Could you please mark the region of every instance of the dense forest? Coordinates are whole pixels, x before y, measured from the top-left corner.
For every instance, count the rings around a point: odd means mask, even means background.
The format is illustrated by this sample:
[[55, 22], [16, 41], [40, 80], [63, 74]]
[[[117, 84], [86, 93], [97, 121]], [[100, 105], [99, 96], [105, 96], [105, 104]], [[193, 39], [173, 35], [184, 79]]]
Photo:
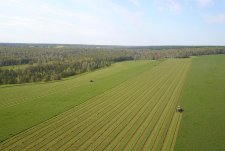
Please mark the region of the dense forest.
[[44, 81], [59, 80], [63, 78], [94, 70], [100, 68], [106, 67], [111, 65], [112, 63], [129, 60], [135, 60], [146, 59], [155, 60], [165, 58], [186, 58], [192, 56], [215, 54], [225, 54], [225, 47], [189, 47], [185, 46], [149, 47], [127, 47], [113, 46], [75, 45], [77, 46], [70, 45], [66, 46], [60, 45], [59, 46], [55, 45], [18, 45], [14, 44], [10, 45], [3, 44], [5, 45], [0, 45], [0, 84], [7, 84], [26, 83], [40, 81]]

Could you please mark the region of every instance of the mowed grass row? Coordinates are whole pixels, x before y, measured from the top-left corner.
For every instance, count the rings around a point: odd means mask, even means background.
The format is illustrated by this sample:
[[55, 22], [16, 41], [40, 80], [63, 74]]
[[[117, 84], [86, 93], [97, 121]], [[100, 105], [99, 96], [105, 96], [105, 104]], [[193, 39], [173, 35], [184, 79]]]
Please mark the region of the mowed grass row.
[[[18, 85], [4, 85], [0, 86], [0, 122], [1, 120], [0, 129], [0, 142], [18, 133], [43, 122], [78, 105], [86, 101], [91, 98], [103, 93], [108, 90], [126, 81], [127, 80], [136, 76], [147, 70], [150, 70], [162, 62], [164, 61], [162, 60], [158, 61], [130, 61], [119, 63], [114, 64], [110, 67], [73, 77], [60, 81], [51, 82], [47, 83], [38, 83]], [[90, 80], [94, 80], [94, 82], [90, 82]]]
[[[98, 99], [102, 97], [100, 96], [96, 98], [97, 99], [95, 100], [99, 102], [92, 101], [91, 102], [89, 101], [82, 104], [73, 110], [73, 112], [71, 110], [69, 111], [65, 114], [63, 114], [63, 117], [66, 117], [59, 120], [61, 120], [59, 123], [56, 117], [56, 120], [55, 118], [53, 119], [57, 121], [57, 123], [63, 124], [67, 122], [67, 121], [71, 122], [71, 118], [75, 120], [76, 120], [80, 117], [76, 115], [80, 115], [79, 114], [83, 115], [85, 110], [88, 111], [92, 114], [96, 112], [91, 112], [92, 110], [90, 109], [92, 109], [96, 109], [97, 105], [98, 104], [102, 103], [102, 100], [104, 104], [100, 104], [103, 105], [107, 104], [107, 102], [104, 102], [105, 98], [103, 99]], [[120, 89], [116, 88], [113, 89], [106, 94], [112, 95], [111, 94], [115, 91], [117, 91], [114, 95], [118, 95], [119, 94], [117, 92], [125, 93], [124, 92], [128, 90], [126, 90], [127, 84], [130, 87], [136, 88], [137, 89], [139, 87], [134, 87], [132, 86], [136, 83], [138, 83], [138, 81], [127, 81], [122, 85]], [[50, 126], [54, 125], [53, 126], [60, 128], [56, 123], [54, 123], [51, 125], [48, 121], [47, 125], [49, 125], [46, 127], [44, 127], [45, 132], [49, 133], [47, 132], [53, 128]], [[35, 133], [33, 134], [37, 133], [37, 135], [39, 131], [35, 130], [37, 129], [34, 129]], [[25, 135], [29, 135], [28, 136], [33, 132], [29, 133], [25, 133]], [[20, 141], [23, 141], [24, 140], [23, 135], [22, 137], [23, 139]], [[106, 95], [102, 95], [107, 97], [109, 97]], [[73, 113], [72, 116], [71, 114], [70, 116], [71, 112]], [[48, 126], [49, 127], [51, 128], [49, 130]], [[66, 121], [64, 120], [65, 118], [66, 120]], [[36, 139], [35, 136], [34, 139]], [[76, 119], [73, 118], [75, 117]], [[43, 125], [42, 123], [41, 125]], [[40, 134], [39, 136], [41, 136]], [[121, 91], [122, 90], [124, 91]], [[77, 112], [74, 112], [75, 111]]]
[[[119, 125], [117, 127], [115, 126], [111, 127], [113, 128], [117, 128], [116, 130], [112, 130], [109, 132], [118, 132], [118, 128], [122, 127], [127, 124], [125, 121], [130, 122], [133, 118], [134, 117], [130, 115], [138, 116], [135, 114], [136, 109], [139, 110], [141, 110], [146, 103], [146, 96], [145, 91], [147, 94], [148, 92], [149, 91], [146, 92], [146, 89], [149, 90], [149, 89], [145, 87], [143, 87], [143, 89], [139, 91], [141, 94], [138, 93], [138, 98], [133, 99], [133, 97], [126, 100], [129, 101], [125, 104], [127, 105], [128, 102], [131, 102], [131, 100], [136, 100], [135, 103], [136, 104], [132, 106], [136, 107], [131, 110], [129, 105], [127, 108], [128, 108], [128, 111], [125, 112], [128, 113], [129, 116], [128, 117], [124, 116], [122, 116], [127, 118], [119, 118], [120, 121], [124, 121], [122, 123], [118, 124], [118, 120], [115, 122]], [[102, 129], [98, 128], [98, 127], [99, 126], [95, 126], [93, 127], [97, 129], [92, 129], [86, 133], [83, 131], [80, 136], [73, 138], [73, 141], [70, 141], [70, 145], [64, 144], [65, 147], [69, 146], [71, 148], [68, 148], [69, 150], [74, 148], [78, 148], [83, 143], [87, 141], [93, 133], [98, 132]], [[102, 126], [105, 126], [105, 123], [109, 124], [104, 119]], [[116, 113], [113, 113], [112, 115], [113, 119], [115, 117]], [[121, 111], [124, 111], [124, 107], [121, 107]], [[148, 84], [146, 82], [147, 86], [148, 87]], [[132, 113], [129, 111], [133, 111]], [[135, 94], [134, 94], [135, 96], [137, 95]], [[113, 134], [115, 133], [110, 133]], [[100, 144], [99, 146], [101, 146]], [[92, 146], [91, 148], [93, 148]], [[77, 143], [74, 143], [75, 142]]]
[[[174, 113], [174, 109], [175, 109], [179, 100], [179, 97], [181, 89], [182, 89], [186, 73], [184, 70], [183, 72], [180, 76], [180, 80], [177, 84], [172, 93], [172, 95], [168, 101], [169, 101], [166, 107], [165, 107], [161, 116], [151, 133], [150, 137], [148, 137], [148, 139], [145, 143], [145, 145], [143, 149], [152, 150], [161, 150], [163, 143], [168, 143], [164, 141], [166, 134], [167, 136], [167, 131], [170, 125], [174, 123], [171, 123], [171, 119], [173, 118], [174, 114], [180, 114], [178, 113]], [[186, 65], [188, 66], [190, 65]], [[187, 68], [189, 67], [185, 67]], [[173, 133], [172, 135], [174, 135]]]
[[6, 85], [0, 86], [0, 95], [1, 93], [0, 107], [6, 107], [11, 106], [22, 103], [28, 101], [36, 100], [43, 97], [57, 93], [61, 93], [67, 92], [83, 85], [87, 85], [90, 84], [89, 80], [94, 80], [98, 81], [100, 79], [105, 78], [109, 76], [115, 75], [120, 72], [124, 72], [124, 70], [128, 70], [137, 67], [139, 67], [149, 62], [145, 61], [141, 61], [133, 62], [128, 61], [128, 62], [113, 64], [112, 67], [106, 68], [103, 70], [99, 70], [94, 72], [82, 74], [75, 77], [67, 78], [62, 81], [43, 83], [39, 82], [34, 84], [32, 83], [17, 85]]
[[[157, 137], [160, 141], [164, 142], [164, 138], [161, 136], [167, 134], [167, 132], [162, 129], [165, 120], [169, 121], [170, 117], [170, 116], [169, 112], [174, 113], [176, 102], [174, 102], [174, 99], [177, 94], [179, 94], [179, 87], [181, 87], [180, 82], [185, 79], [183, 79], [182, 75], [179, 75], [179, 72], [175, 72], [174, 77], [178, 80], [174, 80], [175, 84], [172, 88], [168, 88], [168, 92], [165, 92], [165, 96], [162, 100], [162, 103], [157, 106], [154, 109], [152, 114], [151, 114], [143, 125], [139, 132], [138, 131], [134, 137], [139, 138], [135, 142], [137, 143], [131, 143], [130, 145], [126, 146], [126, 149], [141, 150], [151, 150], [154, 144], [160, 149], [161, 147], [162, 146], [157, 144]], [[184, 76], [185, 72], [185, 71], [182, 72], [180, 71]], [[170, 123], [168, 122], [169, 124], [164, 128], [167, 128]], [[185, 70], [185, 68], [187, 69], [189, 67], [184, 67]], [[177, 74], [178, 77], [176, 78], [176, 73]], [[175, 107], [170, 107], [173, 106]]]
[[[84, 113], [84, 110], [91, 111], [90, 109], [96, 108], [97, 106], [95, 101], [91, 100], [86, 102], [85, 102], [72, 110], [69, 110], [69, 111], [62, 114], [61, 116], [65, 117], [64, 118], [60, 118], [60, 120], [57, 120], [59, 118], [58, 116], [54, 118], [51, 120], [47, 121], [48, 125], [46, 128], [45, 123], [44, 121], [42, 124], [38, 125], [38, 127], [45, 126], [45, 130], [48, 132], [50, 129], [47, 128], [51, 126], [51, 121], [55, 121], [56, 119], [58, 124], [60, 122], [62, 123], [60, 124], [67, 122], [63, 119], [66, 119], [67, 121], [71, 121], [71, 118], [77, 117], [78, 114], [83, 113]], [[106, 93], [110, 95], [113, 93], [115, 94], [113, 95], [118, 95], [118, 93], [114, 93], [115, 89], [117, 91], [123, 92], [119, 90], [127, 90], [125, 89], [128, 83], [129, 84], [134, 84], [138, 82], [133, 82], [127, 81], [119, 88], [121, 89], [116, 88], [111, 90]], [[103, 99], [99, 99], [103, 96], [101, 95], [95, 98], [96, 101], [100, 101], [99, 104], [103, 102], [105, 100]], [[52, 122], [52, 126], [53, 125], [58, 127], [60, 125], [56, 125], [56, 123]], [[35, 128], [31, 128], [37, 133], [39, 132]], [[29, 133], [32, 133], [32, 131], [30, 128]], [[26, 131], [24, 135], [27, 135], [27, 133]], [[129, 85], [127, 86], [131, 86], [133, 85]], [[91, 114], [93, 114], [92, 112]], [[74, 112], [75, 111], [77, 112]]]
[[[182, 85], [191, 60], [189, 59], [172, 59], [164, 62], [152, 69], [142, 73], [142, 74], [130, 79], [108, 91], [107, 91], [72, 109], [48, 121], [22, 133], [2, 143], [2, 150], [45, 150], [49, 149], [58, 150], [99, 150], [106, 149], [110, 150], [117, 149], [133, 149], [138, 148], [142, 149], [152, 143], [152, 147], [160, 149], [163, 145], [164, 139], [167, 135], [167, 131], [176, 120], [172, 120], [174, 115], [175, 109], [179, 96]], [[149, 138], [154, 138], [154, 141], [150, 141], [148, 144]], [[162, 140], [158, 139], [162, 136], [164, 136]], [[170, 132], [173, 136], [175, 132]]]
[[[149, 109], [148, 106], [154, 102], [149, 101], [150, 96], [153, 98], [157, 99], [157, 94], [161, 91], [157, 91], [159, 90], [155, 88], [158, 84], [163, 85], [165, 81], [161, 80], [163, 79], [157, 79], [161, 82], [160, 83], [156, 83], [155, 86], [151, 87], [152, 88], [151, 90], [147, 89], [147, 94], [142, 93], [140, 96], [142, 97], [141, 99], [135, 98], [136, 100], [138, 99], [137, 103], [131, 107], [133, 108], [131, 110], [129, 106], [128, 105], [128, 110], [123, 110], [124, 113], [125, 111], [126, 116], [124, 116], [124, 119], [119, 117], [118, 115], [118, 120], [117, 118], [112, 119], [116, 121], [116, 123], [110, 123], [114, 121], [112, 121], [101, 129], [102, 130], [104, 130], [104, 134], [103, 134], [101, 134], [101, 131], [96, 131], [98, 132], [94, 135], [93, 135], [91, 140], [85, 142], [80, 149], [88, 146], [91, 145], [91, 142], [96, 139], [95, 136], [98, 136], [98, 138], [101, 141], [98, 142], [102, 143], [101, 140], [102, 141], [100, 137], [99, 136], [101, 136], [105, 135], [105, 137], [106, 137], [111, 134], [112, 134], [110, 129], [106, 129], [111, 126], [111, 128], [115, 128], [113, 131], [117, 131], [115, 130], [117, 127], [117, 130], [119, 125], [120, 127], [120, 124], [124, 123], [124, 120], [128, 120], [129, 123], [134, 123], [135, 121], [135, 119], [142, 119], [140, 118], [144, 116], [142, 115], [148, 114]], [[139, 111], [137, 114], [134, 114], [136, 112], [133, 112], [136, 107]], [[95, 146], [97, 146], [97, 140], [94, 145]], [[159, 88], [162, 89], [166, 89], [163, 87]], [[112, 127], [111, 124], [114, 124], [114, 126]], [[134, 116], [131, 116], [132, 113]], [[112, 140], [111, 143], [114, 143]], [[129, 130], [128, 128], [127, 130]], [[123, 132], [125, 132], [124, 130]], [[93, 146], [92, 147], [93, 149]]]
[[[144, 117], [143, 115], [138, 118], [142, 120], [139, 120], [139, 122], [137, 117], [133, 118], [131, 122], [126, 125], [126, 126], [115, 138], [114, 137], [112, 142], [110, 141], [109, 145], [105, 148], [107, 149], [120, 150], [124, 149], [125, 145], [129, 145], [131, 142], [133, 145], [133, 138], [137, 138], [135, 136], [135, 134], [140, 133], [137, 131], [141, 130], [139, 128], [144, 125], [145, 119], [147, 119], [147, 116], [151, 114], [152, 113], [147, 113]], [[163, 99], [166, 94], [167, 96], [168, 89], [167, 85], [170, 84], [170, 87], [168, 88], [172, 88], [174, 85], [175, 84], [171, 84], [171, 81], [167, 81], [169, 82], [165, 83], [165, 90], [161, 89], [162, 91], [158, 91], [159, 93], [156, 94], [157, 97], [152, 99], [154, 100], [158, 100], [158, 102], [161, 102]], [[151, 108], [152, 105], [146, 107], [150, 110], [145, 111], [145, 112], [152, 111]], [[159, 94], [163, 91], [164, 91], [165, 93], [162, 95]], [[149, 99], [148, 101], [150, 102]], [[138, 133], [135, 133], [136, 132]]]

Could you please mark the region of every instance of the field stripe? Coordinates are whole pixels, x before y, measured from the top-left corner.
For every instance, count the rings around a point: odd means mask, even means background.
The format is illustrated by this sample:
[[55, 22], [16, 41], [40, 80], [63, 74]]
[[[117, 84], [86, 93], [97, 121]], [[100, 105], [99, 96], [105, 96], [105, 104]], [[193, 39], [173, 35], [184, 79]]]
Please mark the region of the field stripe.
[[[137, 81], [137, 82], [135, 81], [133, 82], [133, 81], [128, 81], [129, 83], [131, 83], [131, 84], [137, 84], [137, 83], [141, 83]], [[37, 135], [40, 136], [40, 133], [38, 131], [35, 132]], [[20, 142], [24, 141], [26, 138], [22, 138], [22, 140], [20, 140]], [[34, 137], [33, 138], [36, 140], [36, 136], [33, 135]], [[85, 109], [80, 110], [82, 113]], [[126, 90], [126, 88], [122, 87], [122, 89]], [[52, 126], [52, 125], [48, 125], [48, 127], [52, 128], [50, 126]], [[116, 88], [114, 90], [118, 91], [118, 89]], [[31, 139], [29, 138], [29, 141], [31, 141]], [[48, 133], [48, 130], [45, 132]], [[157, 69], [156, 69], [156, 73], [157, 73]], [[77, 116], [73, 114], [73, 116]], [[56, 124], [53, 122], [54, 125]], [[111, 93], [111, 91], [108, 92]], [[95, 102], [94, 105], [96, 105]], [[31, 135], [28, 135], [28, 137]], [[15, 142], [13, 143], [15, 145]], [[83, 105], [84, 107], [85, 105]], [[103, 95], [104, 96], [104, 94]], [[141, 76], [141, 75], [140, 76]], [[142, 78], [142, 77], [141, 77]], [[116, 93], [115, 93], [116, 94]], [[101, 97], [101, 96], [100, 97]], [[98, 98], [98, 97], [97, 98]], [[87, 104], [87, 103], [86, 104]], [[81, 105], [82, 106], [82, 105]], [[97, 108], [97, 107], [96, 107]], [[63, 122], [64, 123], [64, 122]], [[36, 130], [36, 129], [35, 129]], [[18, 143], [19, 143], [19, 142]]]
[[[92, 102], [88, 101], [80, 105], [79, 106], [79, 107], [74, 108], [76, 109], [80, 109], [78, 111], [84, 112], [82, 111], [87, 109], [83, 108], [81, 107], [86, 107], [86, 108], [90, 106], [91, 104], [92, 106], [91, 107], [95, 105], [96, 106], [95, 102], [93, 100]], [[71, 117], [72, 116], [74, 116], [74, 110], [69, 110], [71, 111], [67, 111], [65, 114], [64, 112], [63, 115], [65, 118], [68, 118], [69, 115], [67, 114], [66, 113], [72, 113]], [[41, 124], [37, 126], [40, 127], [40, 125], [46, 126], [44, 124], [46, 123], [44, 122]], [[50, 127], [52, 125], [49, 125], [49, 121], [51, 121], [50, 119], [48, 122], [47, 120], [47, 122]], [[54, 119], [53, 121], [52, 119], [53, 123], [56, 118], [52, 118]], [[131, 83], [134, 84], [138, 82], [136, 82]], [[32, 129], [35, 129], [36, 132], [36, 130], [35, 127], [33, 128]], [[31, 133], [31, 128], [30, 130], [28, 132], [30, 132]], [[24, 132], [26, 133], [25, 136], [26, 134], [27, 136], [27, 132]], [[112, 90], [116, 90], [118, 89], [114, 89]], [[124, 87], [120, 88], [123, 89], [123, 88]], [[53, 124], [55, 124], [54, 122]], [[15, 143], [14, 141], [13, 143]]]
[[[124, 143], [122, 140], [118, 139], [119, 136], [117, 134], [117, 138], [115, 138], [113, 139], [117, 141], [112, 143], [112, 141], [109, 146], [108, 147], [108, 148], [113, 149], [114, 149], [115, 144], [118, 144], [119, 142]], [[168, 87], [164, 87], [166, 88], [166, 92], [164, 94], [161, 98], [156, 98], [157, 101], [159, 99], [158, 103], [159, 102], [161, 102], [161, 99], [162, 101], [167, 91], [169, 90]], [[136, 131], [132, 131], [129, 133], [130, 132], [126, 132], [126, 130], [123, 130], [121, 134], [123, 137], [123, 133], [132, 134], [134, 132]], [[126, 141], [127, 137], [127, 136], [124, 137]], [[171, 83], [170, 88], [172, 88], [172, 84]], [[165, 82], [165, 85], [170, 84], [168, 83], [166, 84]], [[114, 145], [111, 144], [115, 143], [114, 144]], [[159, 94], [158, 96], [160, 96]], [[120, 147], [122, 147], [121, 145]]]
[[[164, 139], [163, 135], [167, 133], [164, 132], [166, 132], [166, 128], [168, 128], [170, 124], [170, 120], [172, 119], [173, 114], [176, 107], [176, 102], [178, 101], [174, 98], [172, 99], [175, 101], [171, 102], [171, 106], [168, 108], [170, 108], [162, 124], [161, 128], [158, 128], [158, 133], [153, 144], [153, 146], [148, 145], [150, 150], [157, 150], [157, 146], [158, 148], [161, 140], [162, 142]], [[153, 140], [150, 141], [153, 142]]]
[[92, 98], [86, 102], [62, 114], [32, 128], [10, 139], [3, 142], [3, 150], [88, 150], [169, 150], [173, 149], [175, 143], [181, 117], [175, 113], [175, 108], [179, 101], [179, 97], [182, 89], [186, 74], [192, 59], [170, 59], [163, 62], [154, 68], [146, 71], [97, 96]]
[[[108, 126], [106, 130], [103, 130], [105, 131], [101, 134], [99, 134], [99, 131], [97, 136], [99, 136], [97, 138], [101, 139], [101, 137], [106, 137], [104, 136], [106, 135], [102, 136], [104, 132], [105, 133], [107, 130], [109, 134], [109, 129], [113, 127], [112, 126], [111, 124], [112, 124], [114, 123], [109, 123], [109, 126], [111, 126], [111, 127], [108, 128]], [[117, 122], [116, 120], [116, 125], [119, 125], [121, 123], [117, 121], [120, 120], [122, 123], [123, 119], [120, 118], [120, 119], [117, 120], [116, 118]], [[152, 104], [153, 102], [148, 101], [148, 103], [144, 105], [146, 106], [143, 108], [147, 108], [147, 104]], [[128, 111], [126, 115], [129, 116], [131, 111], [133, 111], [133, 108], [132, 110], [131, 108], [129, 113]], [[87, 141], [85, 145], [84, 143], [84, 146], [89, 142]], [[87, 148], [90, 144], [87, 146], [86, 146]], [[78, 148], [81, 149], [82, 151], [82, 148]], [[126, 116], [125, 119], [127, 118]], [[147, 97], [146, 99], [148, 99]], [[91, 148], [93, 148], [92, 146]]]
[[[174, 114], [176, 114], [176, 112], [174, 112], [175, 109], [177, 105], [180, 100], [180, 97], [179, 96], [181, 95], [177, 96], [174, 98], [174, 102], [171, 110], [173, 112], [170, 112], [170, 116], [167, 118], [165, 119], [169, 121], [167, 122], [163, 125], [163, 127], [160, 131], [160, 132], [157, 137], [157, 139], [156, 139], [153, 147], [152, 150], [160, 150], [162, 145], [164, 141], [164, 139], [167, 133], [167, 131], [171, 123], [172, 117], [173, 119]], [[177, 91], [177, 94], [181, 94], [181, 91], [183, 87], [184, 82], [186, 75], [186, 71], [188, 70], [185, 70], [182, 75], [182, 77], [179, 84], [178, 85], [179, 87]], [[186, 69], [187, 69], [187, 67], [183, 68]], [[187, 64], [186, 66], [188, 66]]]
[[[124, 135], [124, 140], [120, 141], [121, 142], [121, 146], [120, 144], [116, 145], [119, 146], [120, 150], [122, 147], [122, 150], [125, 146], [126, 149], [130, 148], [131, 150], [133, 144], [134, 145], [132, 142], [136, 142], [134, 141], [137, 140], [140, 136], [138, 138], [138, 135], [142, 134], [144, 129], [144, 128], [143, 126], [148, 124], [144, 124], [147, 122], [150, 123], [151, 121], [151, 120], [147, 118], [142, 124], [141, 122], [141, 124], [137, 130], [135, 131], [133, 135], [130, 139], [126, 144], [122, 144], [127, 140], [125, 138], [127, 138], [127, 136], [125, 136]], [[160, 104], [156, 107], [159, 107], [163, 105], [161, 104], [166, 102], [163, 101], [163, 99], [160, 101], [159, 99]], [[128, 133], [129, 134], [133, 133], [132, 132], [132, 131]], [[172, 88], [167, 88], [168, 90]], [[150, 112], [149, 116], [149, 118], [151, 114]], [[166, 93], [163, 95], [167, 95]], [[174, 84], [173, 88], [175, 86]], [[154, 111], [153, 113], [155, 113]]]
[[[139, 103], [141, 100], [141, 104], [142, 103], [147, 103], [142, 101], [142, 100], [147, 98], [146, 97], [143, 93], [141, 96], [143, 96], [142, 99], [139, 99]], [[133, 110], [129, 109], [131, 110], [129, 111], [135, 111]], [[148, 92], [149, 94], [149, 91]], [[140, 107], [140, 104], [139, 105]], [[146, 104], [144, 104], [144, 105], [145, 105]], [[128, 115], [129, 115], [129, 114], [128, 113]], [[122, 119], [122, 121], [123, 121], [123, 120]], [[117, 122], [118, 124], [118, 121]]]
[[[41, 98], [52, 95], [53, 94], [61, 93], [62, 95], [66, 93], [71, 93], [72, 89], [82, 86], [90, 84], [89, 79], [90, 81], [90, 77], [84, 74], [82, 78], [79, 74], [78, 77], [67, 80], [64, 80], [59, 82], [45, 83], [40, 83], [39, 85], [31, 84], [27, 84], [29, 85], [33, 85], [35, 88], [40, 87], [37, 89], [29, 89], [30, 94], [33, 94], [31, 95], [24, 95], [24, 93], [18, 93], [15, 95], [13, 95], [5, 93], [4, 97], [0, 100], [0, 109], [10, 107], [23, 103], [30, 101], [34, 101]], [[106, 68], [103, 70], [96, 71], [91, 73], [93, 78], [98, 80], [100, 77], [104, 77], [106, 75], [104, 74], [100, 74], [100, 72], [103, 72], [109, 74], [116, 74], [111, 72], [107, 73], [106, 71], [111, 69], [108, 68]], [[135, 67], [148, 64], [150, 62], [138, 62], [136, 66], [135, 64], [134, 67]], [[5, 89], [2, 87], [0, 87], [0, 89]], [[98, 75], [97, 77], [93, 76], [94, 75]], [[121, 70], [122, 69], [119, 69], [119, 73]], [[44, 89], [45, 91], [42, 90]], [[62, 88], [63, 86], [63, 90]]]
[[182, 115], [180, 115], [177, 123], [175, 131], [172, 142], [170, 149], [171, 150], [173, 151], [175, 146], [176, 141], [179, 129], [180, 123], [181, 123]]
[[[129, 97], [127, 100], [129, 101]], [[132, 97], [131, 95], [130, 99]], [[93, 124], [92, 123], [92, 125], [93, 125]], [[73, 135], [74, 135], [74, 134], [73, 133]], [[77, 137], [77, 136], [76, 135], [76, 137]]]
[[[149, 137], [147, 142], [146, 143], [145, 147], [149, 147], [148, 148], [149, 149], [150, 151], [153, 144], [155, 141], [152, 141], [154, 140], [150, 137], [152, 136], [154, 139], [155, 140], [155, 136], [158, 136], [158, 134], [154, 135], [154, 134], [153, 132], [153, 137], [151, 133], [151, 136]], [[176, 94], [180, 94], [181, 89], [183, 84], [185, 75], [186, 75], [185, 72], [187, 72], [187, 70], [184, 72], [183, 77], [182, 79], [181, 77], [180, 84], [177, 86], [180, 86], [180, 88], [178, 88], [178, 92]], [[176, 102], [178, 101], [179, 95], [177, 95], [175, 95], [175, 100], [176, 98], [176, 96], [177, 96], [177, 101]], [[156, 134], [157, 132], [157, 131], [160, 132], [158, 131], [159, 129], [156, 125], [157, 129], [156, 127]], [[143, 148], [144, 150], [147, 149], [147, 148]], [[188, 69], [187, 67], [186, 69]], [[178, 103], [176, 103], [174, 103], [176, 104]]]
[[[85, 125], [81, 126], [82, 127], [86, 125], [90, 125], [87, 123]], [[118, 103], [117, 106], [121, 106]], [[74, 126], [73, 129], [75, 129], [76, 130], [76, 128]], [[88, 122], [91, 123], [89, 119]], [[102, 120], [104, 117], [101, 117]], [[74, 134], [77, 134], [73, 131]], [[105, 109], [107, 111], [108, 109]], [[113, 112], [112, 110], [110, 112]], [[66, 137], [68, 139], [69, 137]], [[63, 140], [66, 140], [66, 139], [63, 139]], [[105, 114], [106, 115], [109, 113]], [[110, 106], [111, 108], [112, 106]], [[56, 143], [58, 145], [58, 143]], [[93, 125], [93, 123], [92, 124]], [[132, 96], [131, 96], [132, 97]], [[114, 103], [115, 103], [115, 102]], [[96, 122], [95, 122], [96, 123]], [[70, 136], [71, 137], [71, 136]]]
[[173, 141], [174, 136], [178, 122], [181, 115], [178, 115], [181, 113], [175, 113], [175, 114], [171, 123], [172, 123], [170, 126], [167, 134], [163, 145], [162, 146], [162, 150], [165, 151], [170, 151], [171, 145]]
[[[161, 113], [166, 105], [166, 102], [163, 102], [162, 105], [158, 106], [158, 109], [157, 107], [153, 113], [155, 113], [150, 115], [148, 120], [146, 120], [150, 122], [143, 123], [142, 126], [147, 126], [141, 128], [141, 132], [137, 133], [137, 136], [134, 137], [139, 140], [133, 141], [137, 143], [132, 143], [126, 147], [133, 148], [132, 146], [134, 146], [135, 144], [136, 150], [139, 145], [139, 149], [140, 149], [142, 145], [140, 145], [144, 143], [144, 141], [143, 140], [148, 138], [148, 133], [152, 132], [151, 131], [151, 126], [153, 129], [154, 123], [158, 122], [157, 121], [159, 116], [160, 118], [161, 114]], [[167, 94], [167, 98], [171, 96], [169, 95]], [[167, 100], [169, 99], [165, 99], [163, 100]], [[171, 91], [168, 91], [169, 94], [170, 94], [169, 92]], [[169, 88], [168, 90], [170, 90]]]

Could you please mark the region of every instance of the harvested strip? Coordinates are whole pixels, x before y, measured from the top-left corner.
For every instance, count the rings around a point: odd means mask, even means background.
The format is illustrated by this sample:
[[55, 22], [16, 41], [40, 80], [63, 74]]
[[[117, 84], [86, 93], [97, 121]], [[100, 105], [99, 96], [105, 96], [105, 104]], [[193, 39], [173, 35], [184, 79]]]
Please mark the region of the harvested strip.
[[[138, 138], [137, 135], [139, 135], [144, 131], [141, 131], [145, 128], [142, 126], [146, 125], [144, 124], [147, 120], [149, 124], [150, 119], [149, 121], [148, 118], [149, 117], [147, 117], [144, 122], [138, 123], [140, 122], [137, 122], [138, 128], [137, 126], [136, 131], [135, 129], [134, 131], [135, 127], [134, 125], [132, 130], [131, 128], [129, 133], [128, 131], [127, 133], [123, 138], [123, 140], [119, 141], [121, 142], [117, 144], [117, 146], [120, 150], [123, 149], [124, 149], [125, 145], [127, 148], [129, 146], [126, 146], [127, 145], [132, 142], [134, 142], [136, 141], [132, 139], [136, 139]], [[157, 107], [161, 106], [162, 103], [166, 103], [163, 101], [165, 97], [160, 99], [159, 99]], [[171, 86], [168, 90], [172, 89], [172, 88]], [[132, 148], [130, 145], [129, 148]], [[174, 87], [176, 84], [175, 82]], [[163, 94], [166, 95], [166, 93]], [[151, 115], [151, 113], [148, 114]]]
[[[175, 142], [178, 129], [178, 123], [175, 111], [175, 107], [179, 101], [180, 94], [191, 59], [170, 59], [165, 61], [151, 70], [143, 72], [142, 74], [130, 79], [119, 85], [66, 112], [27, 131], [19, 134], [15, 137], [3, 142], [4, 146], [3, 150], [105, 150], [136, 150], [147, 149], [160, 150], [165, 148], [172, 149]], [[168, 135], [172, 135], [174, 137], [169, 137]]]
[[[27, 143], [32, 142], [32, 139], [29, 139]], [[55, 130], [55, 128], [58, 128], [54, 125], [53, 124], [54, 128], [51, 130]], [[140, 82], [136, 82], [135, 80], [134, 84], [135, 83], [142, 84]], [[140, 78], [144, 78], [141, 76], [137, 77]], [[137, 89], [139, 87], [133, 87]], [[155, 73], [159, 72], [156, 70], [157, 71], [153, 73]], [[42, 136], [40, 134], [37, 136]], [[23, 146], [25, 144], [20, 145]], [[127, 90], [125, 89], [124, 89], [125, 91]], [[45, 132], [48, 133], [48, 131]], [[35, 138], [36, 138], [37, 137], [32, 137]], [[65, 124], [64, 121], [63, 123]], [[36, 133], [38, 134], [37, 131]], [[136, 80], [138, 81], [140, 80]], [[131, 91], [130, 93], [132, 93]], [[118, 94], [117, 92], [116, 94]], [[104, 94], [103, 96], [105, 96]], [[129, 80], [129, 82], [130, 82], [130, 81]], [[126, 94], [126, 93], [125, 92], [125, 94]], [[74, 116], [75, 116], [75, 115], [74, 114]], [[23, 137], [23, 139], [24, 139], [24, 138]], [[36, 140], [37, 139], [35, 139], [35, 140]], [[14, 145], [15, 145], [15, 144], [14, 143]], [[17, 145], [17, 147], [18, 147], [18, 146]], [[19, 148], [20, 148], [20, 147], [19, 146]]]

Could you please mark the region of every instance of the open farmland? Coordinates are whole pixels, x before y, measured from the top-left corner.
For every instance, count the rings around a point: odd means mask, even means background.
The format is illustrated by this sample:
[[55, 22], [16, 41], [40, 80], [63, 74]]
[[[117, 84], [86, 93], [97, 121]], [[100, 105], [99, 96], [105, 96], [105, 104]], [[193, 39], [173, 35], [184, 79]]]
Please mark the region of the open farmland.
[[210, 56], [206, 56], [196, 57], [192, 59], [192, 63], [185, 86], [183, 91], [182, 98], [182, 106], [186, 109], [182, 116], [182, 120], [176, 145], [175, 149], [178, 151], [180, 150], [187, 151], [193, 150], [200, 151], [221, 151], [225, 150], [225, 111], [225, 55], [214, 55]]
[[49, 149], [54, 150], [123, 150], [121, 149], [130, 150], [162, 150], [172, 150], [174, 147], [181, 117], [181, 114], [175, 112], [175, 108], [179, 104], [180, 96], [186, 77], [189, 68], [191, 64], [191, 59], [169, 59], [150, 69], [146, 68], [145, 72], [143, 72], [132, 77], [120, 84], [91, 98], [87, 101], [59, 115], [33, 127], [3, 142], [1, 146], [3, 150], [45, 150]]
[[[128, 79], [136, 76], [147, 70], [149, 70], [158, 64], [163, 61], [126, 61], [128, 62], [118, 63], [114, 64], [110, 67], [73, 77], [59, 81], [44, 83], [21, 84], [17, 85], [4, 85], [0, 86], [0, 135], [0, 141], [4, 140], [26, 129], [38, 124], [71, 108], [85, 101], [90, 98], [100, 94], [107, 90], [112, 88], [124, 81]], [[90, 82], [90, 80], [94, 80], [94, 82]]]

